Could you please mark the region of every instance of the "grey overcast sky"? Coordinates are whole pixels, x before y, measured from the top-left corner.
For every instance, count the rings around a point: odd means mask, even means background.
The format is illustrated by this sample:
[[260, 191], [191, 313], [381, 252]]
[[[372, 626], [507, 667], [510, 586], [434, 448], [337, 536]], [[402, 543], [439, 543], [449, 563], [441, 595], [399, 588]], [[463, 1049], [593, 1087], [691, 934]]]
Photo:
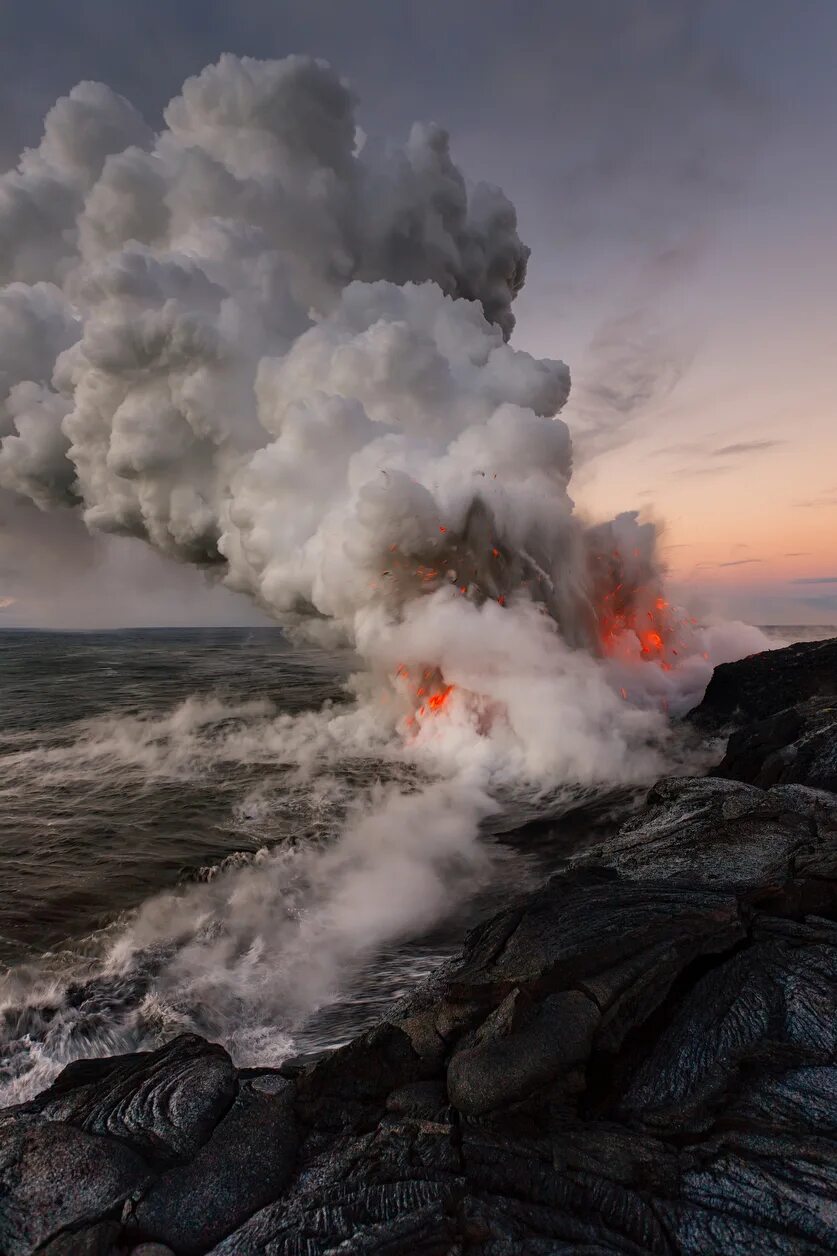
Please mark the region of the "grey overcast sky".
[[[574, 496], [584, 510], [603, 515], [639, 505], [664, 521], [673, 580], [712, 607], [763, 622], [837, 622], [837, 445], [835, 208], [837, 204], [837, 2], [828, 0], [240, 0], [17, 0], [0, 12], [0, 158], [11, 167], [22, 147], [38, 143], [44, 111], [81, 79], [101, 79], [131, 99], [153, 126], [184, 79], [226, 51], [270, 58], [302, 51], [327, 58], [352, 82], [360, 99], [359, 120], [368, 136], [401, 141], [413, 120], [435, 120], [451, 130], [454, 157], [470, 177], [500, 184], [517, 206], [521, 236], [533, 248], [528, 281], [517, 303], [516, 344], [534, 353], [563, 357], [573, 370], [573, 393], [565, 412], [578, 447]], [[89, 540], [65, 518], [60, 527], [5, 499], [0, 502], [0, 593], [15, 597], [4, 622], [76, 623], [259, 622], [255, 611], [194, 573], [171, 568], [132, 541]]]

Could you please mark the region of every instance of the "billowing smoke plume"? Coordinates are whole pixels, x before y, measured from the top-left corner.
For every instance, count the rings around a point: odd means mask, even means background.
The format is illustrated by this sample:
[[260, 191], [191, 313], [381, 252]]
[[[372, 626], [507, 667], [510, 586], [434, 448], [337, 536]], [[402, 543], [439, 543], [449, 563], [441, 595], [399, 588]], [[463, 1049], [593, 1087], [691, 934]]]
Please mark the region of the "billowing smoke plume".
[[[527, 252], [516, 234], [514, 209], [499, 191], [480, 186], [469, 194], [439, 128], [416, 126], [403, 150], [365, 157], [359, 146], [351, 93], [327, 65], [304, 57], [266, 63], [228, 56], [190, 81], [165, 111], [166, 129], [155, 138], [129, 103], [100, 84], [82, 83], [48, 113], [43, 140], [0, 183], [0, 282], [4, 283], [0, 321], [0, 380], [3, 426], [2, 483], [46, 505], [78, 503], [91, 527], [137, 535], [189, 561], [213, 561], [235, 543], [236, 475], [252, 452], [277, 434], [291, 400], [321, 408], [303, 371], [316, 349], [309, 345], [292, 367], [292, 397], [278, 397], [270, 377], [311, 325], [336, 318], [334, 335], [346, 344], [379, 322], [401, 324], [369, 340], [365, 358], [381, 376], [378, 407], [415, 388], [427, 405], [447, 366], [444, 343], [433, 352], [434, 316], [430, 309], [413, 332], [409, 307], [398, 308], [384, 293], [358, 295], [341, 311], [341, 295], [351, 282], [434, 283], [434, 293], [467, 298], [508, 336], [512, 328], [511, 301], [524, 280]], [[361, 440], [359, 405], [346, 405], [329, 419], [338, 436], [332, 456], [344, 464]], [[528, 405], [533, 385], [522, 379], [510, 392]], [[492, 339], [477, 352], [476, 366], [487, 365], [497, 345]], [[403, 421], [391, 414], [377, 434]], [[546, 404], [558, 405], [560, 385]]]
[[[557, 415], [570, 392], [567, 367], [511, 348], [512, 302], [524, 281], [528, 252], [517, 236], [514, 208], [498, 189], [467, 186], [438, 127], [415, 126], [402, 150], [372, 148], [355, 126], [353, 94], [327, 65], [304, 57], [269, 63], [226, 56], [183, 86], [156, 137], [127, 102], [99, 84], [82, 84], [49, 112], [43, 140], [0, 183], [0, 482], [45, 508], [77, 510], [91, 530], [141, 537], [165, 555], [212, 569], [231, 587], [252, 596], [288, 629], [351, 644], [366, 663], [349, 710], [261, 720], [250, 736], [188, 737], [191, 706], [171, 717], [164, 770], [174, 771], [182, 755], [239, 762], [269, 755], [310, 778], [348, 760], [394, 762], [425, 784], [407, 799], [399, 785], [352, 818], [332, 847], [275, 852], [257, 866], [146, 904], [106, 956], [101, 971], [130, 1011], [129, 1044], [148, 1042], [151, 1008], [230, 1040], [273, 1033], [285, 1014], [289, 1033], [338, 986], [345, 970], [383, 944], [430, 924], [485, 871], [478, 827], [503, 795], [649, 779], [665, 767], [666, 706], [697, 697], [715, 659], [756, 646], [696, 630], [668, 607], [655, 554], [656, 530], [630, 513], [593, 527], [579, 520], [568, 492], [572, 466], [570, 434]], [[25, 1088], [92, 1046], [80, 1016], [61, 1018], [40, 989], [22, 1011], [15, 983], [7, 1008]], [[118, 774], [160, 751], [159, 728], [80, 729], [55, 759], [26, 752], [15, 769], [41, 782], [72, 763]]]
[[[373, 662], [383, 640], [426, 599], [539, 603], [571, 646], [595, 644], [599, 633], [596, 606], [614, 538], [579, 526], [567, 490], [572, 458], [568, 430], [555, 416], [569, 395], [567, 367], [511, 349], [512, 302], [524, 279], [528, 251], [518, 238], [513, 207], [496, 188], [468, 188], [439, 127], [415, 125], [402, 151], [363, 145], [350, 90], [326, 64], [303, 57], [268, 63], [226, 56], [187, 83], [165, 111], [166, 128], [155, 137], [128, 103], [100, 84], [82, 83], [49, 112], [42, 141], [0, 185], [3, 288], [0, 294], [0, 379], [3, 432], [0, 483], [40, 505], [75, 507], [93, 529], [142, 537], [174, 558], [215, 566], [232, 587], [251, 594], [287, 625], [329, 621]], [[653, 530], [622, 518], [619, 556], [634, 572], [617, 583], [628, 595], [653, 593]]]

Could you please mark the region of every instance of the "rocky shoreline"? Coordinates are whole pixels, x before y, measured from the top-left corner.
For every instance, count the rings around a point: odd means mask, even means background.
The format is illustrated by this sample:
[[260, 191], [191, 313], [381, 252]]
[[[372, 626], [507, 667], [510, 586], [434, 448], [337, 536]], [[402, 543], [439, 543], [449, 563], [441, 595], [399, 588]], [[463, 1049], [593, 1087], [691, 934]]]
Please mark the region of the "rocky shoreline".
[[375, 1028], [306, 1069], [236, 1070], [222, 1047], [184, 1035], [157, 1052], [76, 1062], [32, 1102], [0, 1112], [0, 1252], [5, 1256], [164, 1256], [315, 1256], [380, 1253], [390, 1256], [731, 1253], [819, 1254], [837, 1251], [837, 651], [836, 640], [794, 646], [718, 668], [693, 721], [704, 733], [731, 733], [726, 754], [712, 776], [662, 780], [612, 840], [575, 858], [563, 872], [469, 933], [463, 950]]

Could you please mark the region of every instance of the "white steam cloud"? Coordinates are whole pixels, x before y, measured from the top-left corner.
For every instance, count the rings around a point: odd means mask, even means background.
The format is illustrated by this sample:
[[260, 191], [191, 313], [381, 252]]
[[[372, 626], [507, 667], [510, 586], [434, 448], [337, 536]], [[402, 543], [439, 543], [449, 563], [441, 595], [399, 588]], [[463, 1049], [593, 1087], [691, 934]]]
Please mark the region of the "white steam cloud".
[[569, 395], [567, 366], [510, 348], [511, 303], [524, 281], [528, 252], [517, 236], [514, 208], [500, 191], [480, 185], [469, 190], [440, 128], [416, 125], [401, 151], [359, 142], [352, 93], [327, 64], [300, 56], [272, 63], [226, 56], [187, 83], [165, 110], [166, 128], [155, 137], [129, 103], [100, 84], [82, 83], [49, 111], [41, 144], [0, 180], [0, 422], [0, 485], [47, 506], [75, 507], [91, 529], [140, 537], [174, 558], [214, 567], [229, 585], [254, 597], [285, 625], [344, 637], [374, 666], [400, 636], [413, 652], [397, 662], [419, 667], [443, 662], [417, 639], [420, 621], [434, 639], [436, 617], [456, 621], [450, 599], [459, 597], [468, 633], [495, 635], [496, 613], [475, 619], [470, 609], [498, 603], [528, 637], [533, 603], [541, 607], [565, 645], [596, 647], [604, 586], [618, 586], [634, 618], [657, 593], [654, 529], [629, 516], [589, 530], [572, 513], [570, 433], [556, 415]]
[[[273, 859], [145, 906], [106, 959], [111, 976], [157, 947], [155, 998], [201, 1013], [216, 1035], [241, 1021], [244, 990], [256, 1027], [276, 1022], [278, 992], [308, 1009], [320, 1005], [353, 959], [438, 919], [485, 864], [477, 829], [501, 792], [647, 780], [665, 768], [665, 715], [698, 697], [712, 667], [713, 640], [671, 610], [662, 590], [655, 529], [630, 513], [592, 527], [579, 520], [568, 492], [573, 458], [568, 428], [557, 416], [570, 393], [568, 368], [511, 348], [512, 303], [524, 281], [529, 251], [518, 238], [514, 208], [499, 189], [467, 185], [438, 126], [414, 126], [403, 149], [376, 147], [357, 130], [352, 92], [327, 64], [304, 57], [265, 62], [227, 56], [186, 82], [155, 136], [129, 103], [100, 84], [82, 83], [49, 111], [41, 144], [0, 181], [0, 486], [49, 507], [78, 510], [90, 529], [139, 537], [175, 559], [210, 567], [232, 588], [250, 595], [289, 630], [351, 645], [365, 662], [347, 715], [263, 722], [234, 751], [241, 759], [273, 752], [311, 774], [348, 752], [395, 756], [438, 781], [419, 794], [392, 789], [349, 823], [333, 847]], [[139, 753], [144, 741], [126, 730], [78, 742], [76, 756]], [[748, 636], [716, 641], [727, 658], [763, 644]], [[79, 1050], [62, 1040], [56, 1059]]]

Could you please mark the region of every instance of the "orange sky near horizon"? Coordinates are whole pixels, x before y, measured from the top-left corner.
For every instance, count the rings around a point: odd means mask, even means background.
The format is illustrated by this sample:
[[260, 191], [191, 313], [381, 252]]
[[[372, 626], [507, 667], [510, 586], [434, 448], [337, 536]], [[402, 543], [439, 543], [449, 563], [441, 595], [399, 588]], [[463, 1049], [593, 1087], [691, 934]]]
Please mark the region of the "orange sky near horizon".
[[[758, 607], [776, 607], [764, 622], [837, 623], [837, 471], [835, 422], [827, 412], [809, 415], [804, 425], [781, 438], [762, 428], [699, 436], [704, 425], [697, 414], [691, 427], [696, 439], [667, 447], [656, 434], [641, 436], [580, 464], [571, 488], [579, 509], [598, 518], [622, 509], [638, 509], [662, 528], [661, 547], [674, 586], [717, 604], [718, 612], [759, 618]], [[691, 430], [680, 420], [677, 431]]]
[[[742, 236], [742, 223], [730, 218], [694, 270], [656, 295], [651, 325], [669, 355], [682, 354], [672, 386], [656, 390], [626, 417], [614, 413], [611, 427], [591, 428], [589, 399], [598, 384], [602, 363], [571, 317], [544, 317], [526, 309], [524, 295], [515, 343], [538, 354], [563, 357], [570, 363], [574, 384], [563, 416], [573, 435], [576, 467], [570, 490], [581, 512], [605, 519], [622, 510], [638, 509], [663, 527], [662, 543], [674, 586], [722, 613], [768, 622], [837, 624], [837, 327], [832, 297], [837, 283], [837, 252], [826, 256], [803, 231], [787, 239], [780, 221]], [[629, 358], [616, 366], [629, 375], [634, 363]], [[661, 374], [666, 370], [665, 358], [650, 365]]]

